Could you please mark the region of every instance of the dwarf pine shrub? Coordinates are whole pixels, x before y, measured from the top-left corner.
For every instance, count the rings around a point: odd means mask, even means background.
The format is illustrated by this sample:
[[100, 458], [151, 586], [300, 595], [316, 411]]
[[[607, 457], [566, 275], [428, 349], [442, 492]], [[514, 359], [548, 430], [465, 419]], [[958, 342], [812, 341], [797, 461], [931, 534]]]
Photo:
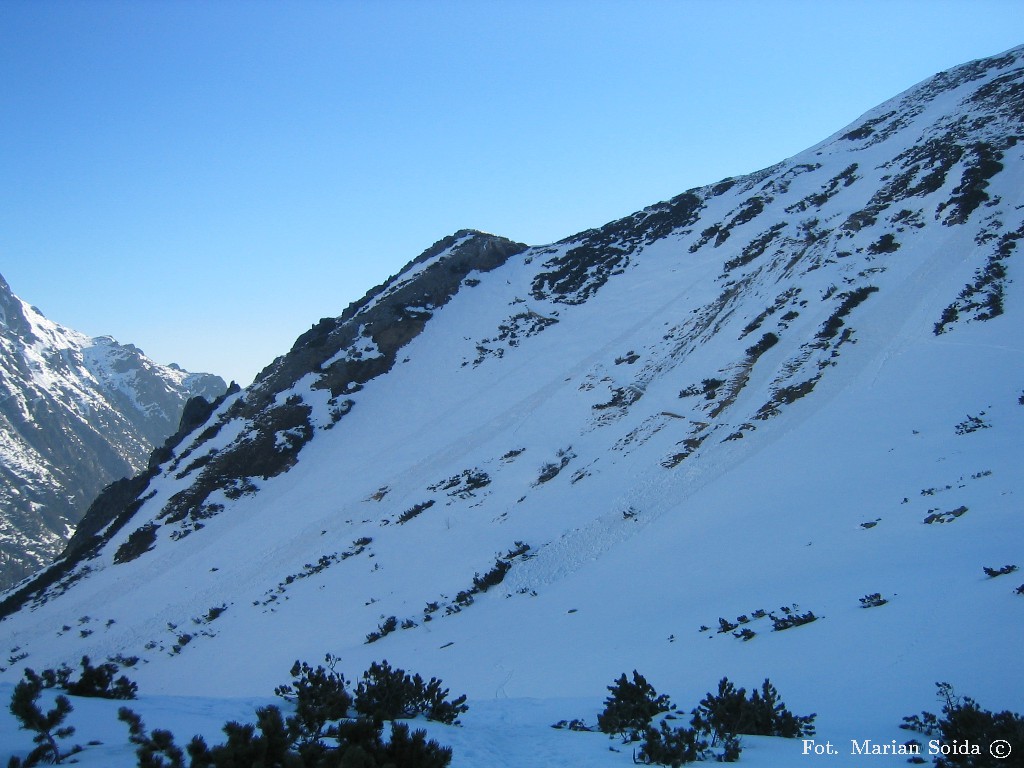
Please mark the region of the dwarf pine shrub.
[[68, 714], [74, 710], [67, 696], [57, 695], [54, 708], [44, 713], [39, 704], [39, 699], [44, 686], [41, 678], [30, 670], [25, 670], [25, 678], [15, 686], [9, 707], [10, 711], [18, 721], [20, 728], [34, 732], [33, 742], [37, 745], [23, 762], [18, 758], [12, 758], [10, 764], [11, 768], [18, 768], [37, 765], [41, 762], [60, 763], [69, 755], [62, 752], [58, 740], [67, 738], [74, 734], [76, 728], [63, 724]]
[[1016, 755], [1008, 759], [997, 759], [989, 750], [989, 746], [1003, 740], [1015, 749], [1017, 745], [1024, 744], [1024, 718], [1018, 713], [1007, 711], [995, 713], [984, 709], [971, 698], [958, 696], [949, 682], [936, 683], [938, 697], [943, 703], [940, 716], [927, 711], [904, 718], [901, 728], [918, 732], [937, 738], [944, 744], [960, 743], [980, 746], [983, 754], [952, 754], [935, 756], [936, 768], [1005, 768], [1013, 763]]
[[628, 680], [625, 672], [608, 688], [610, 695], [605, 701], [605, 708], [598, 716], [598, 729], [604, 733], [620, 735], [625, 742], [636, 741], [647, 728], [655, 715], [669, 710], [671, 706], [668, 695], [659, 695], [643, 676], [634, 669], [632, 681]]
[[[201, 737], [195, 735], [184, 750], [175, 743], [174, 736], [166, 730], [146, 731], [139, 715], [123, 707], [118, 717], [129, 725], [130, 741], [135, 744], [140, 768], [186, 768], [186, 752], [188, 768], [255, 768], [259, 766], [286, 768], [446, 768], [452, 759], [452, 750], [428, 739], [424, 730], [414, 730], [393, 719], [421, 715], [450, 724], [457, 724], [457, 715], [467, 710], [464, 696], [448, 702], [448, 692], [435, 677], [425, 684], [420, 676], [389, 667], [386, 661], [370, 666], [353, 697], [345, 677], [335, 670], [338, 659], [327, 654], [325, 667], [296, 661], [291, 670], [292, 682], [277, 687], [276, 694], [289, 702], [295, 713], [287, 716], [277, 705], [257, 709], [254, 723], [227, 722], [223, 727], [225, 742], [211, 746]], [[384, 720], [392, 719], [390, 737], [386, 742], [383, 735]]]
[[448, 700], [448, 691], [436, 677], [425, 683], [419, 674], [411, 675], [401, 669], [393, 669], [384, 659], [381, 663], [372, 663], [357, 688], [354, 701], [355, 710], [361, 715], [377, 721], [410, 718], [422, 715], [428, 719], [449, 724], [458, 724], [458, 716], [468, 710], [465, 696], [460, 696], [452, 701]]

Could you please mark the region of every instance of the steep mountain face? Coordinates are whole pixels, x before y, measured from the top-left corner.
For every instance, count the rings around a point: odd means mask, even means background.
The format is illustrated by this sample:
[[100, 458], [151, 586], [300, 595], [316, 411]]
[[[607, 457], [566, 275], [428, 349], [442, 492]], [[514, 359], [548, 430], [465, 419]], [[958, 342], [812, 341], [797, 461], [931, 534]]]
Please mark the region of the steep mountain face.
[[152, 448], [176, 430], [185, 402], [193, 396], [216, 397], [226, 389], [220, 377], [157, 365], [133, 345], [122, 345], [109, 337], [90, 338], [52, 322], [13, 294], [0, 276], [0, 519], [0, 586], [7, 587], [51, 561], [63, 549], [90, 501], [111, 481], [141, 471]]
[[1023, 626], [1016, 581], [982, 571], [1020, 561], [1024, 382], [1021, 287], [1012, 279], [1024, 230], [1024, 47], [940, 74], [874, 110], [817, 146], [766, 170], [698, 189], [552, 245], [530, 247], [467, 230], [440, 242], [336, 319], [321, 320], [244, 392], [231, 395], [120, 499], [79, 551], [4, 600], [4, 628], [16, 649], [4, 678], [81, 657], [139, 656], [135, 680], [153, 692], [230, 696], [267, 694], [294, 659], [336, 654], [355, 670], [380, 657], [435, 675], [475, 698], [597, 696], [621, 671], [637, 668], [686, 701], [727, 675], [749, 686], [770, 675], [795, 710], [819, 712], [819, 733], [869, 725], [900, 741], [899, 718], [930, 704], [934, 681], [947, 679], [994, 708], [1016, 706], [1016, 683], [1005, 673]]

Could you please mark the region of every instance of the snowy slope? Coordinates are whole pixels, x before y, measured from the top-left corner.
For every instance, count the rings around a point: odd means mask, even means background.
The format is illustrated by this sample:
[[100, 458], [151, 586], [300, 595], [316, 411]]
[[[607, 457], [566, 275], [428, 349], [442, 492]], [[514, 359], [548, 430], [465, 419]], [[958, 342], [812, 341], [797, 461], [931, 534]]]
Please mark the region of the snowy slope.
[[9, 586], [53, 559], [62, 550], [89, 503], [106, 483], [142, 470], [149, 452], [176, 429], [185, 401], [196, 394], [214, 398], [226, 389], [221, 378], [155, 364], [133, 345], [121, 345], [109, 337], [92, 338], [52, 322], [12, 293], [6, 282], [0, 277], [0, 518], [0, 586]]
[[[455, 746], [455, 765], [628, 765], [630, 752], [610, 753], [602, 736], [550, 731], [553, 719], [594, 718], [610, 681], [634, 668], [688, 709], [723, 676], [749, 688], [770, 677], [794, 712], [816, 712], [822, 739], [906, 740], [899, 718], [933, 705], [934, 682], [947, 680], [991, 709], [1022, 709], [1018, 675], [1013, 673], [1024, 609], [1019, 574], [990, 578], [981, 569], [1021, 563], [1024, 406], [1023, 296], [1014, 278], [1024, 223], [1021, 123], [1024, 116], [1024, 47], [943, 73], [892, 100], [808, 151], [760, 172], [699, 189], [555, 244], [532, 248], [466, 230], [439, 243], [338, 318], [321, 320], [245, 391], [229, 398], [149, 476], [122, 515], [94, 538], [89, 555], [56, 566], [3, 602], [11, 659], [1, 679], [79, 658], [141, 657], [131, 675], [144, 691], [210, 710], [208, 733], [230, 715], [235, 697], [268, 697], [294, 660], [339, 655], [351, 676], [379, 658], [433, 676], [472, 698], [463, 730], [440, 729], [436, 737]], [[796, 745], [751, 738], [742, 760], [754, 765], [804, 765]], [[478, 584], [496, 568], [505, 578], [484, 592]], [[773, 631], [790, 614], [815, 620]], [[889, 602], [865, 609], [861, 600], [876, 592]], [[857, 764], [846, 754], [830, 765]]]

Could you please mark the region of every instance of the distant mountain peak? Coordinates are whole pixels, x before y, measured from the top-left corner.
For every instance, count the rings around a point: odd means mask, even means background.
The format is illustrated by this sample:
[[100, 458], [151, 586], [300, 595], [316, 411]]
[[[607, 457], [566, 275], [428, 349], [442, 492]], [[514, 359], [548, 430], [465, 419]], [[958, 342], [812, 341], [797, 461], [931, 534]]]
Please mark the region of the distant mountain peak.
[[38, 568], [60, 552], [92, 498], [109, 482], [141, 470], [151, 449], [175, 430], [186, 400], [196, 395], [214, 398], [226, 387], [220, 377], [157, 365], [132, 344], [120, 344], [110, 336], [90, 337], [47, 320], [40, 311], [19, 299], [0, 275], [0, 476], [5, 481], [0, 491], [0, 584], [8, 586]]

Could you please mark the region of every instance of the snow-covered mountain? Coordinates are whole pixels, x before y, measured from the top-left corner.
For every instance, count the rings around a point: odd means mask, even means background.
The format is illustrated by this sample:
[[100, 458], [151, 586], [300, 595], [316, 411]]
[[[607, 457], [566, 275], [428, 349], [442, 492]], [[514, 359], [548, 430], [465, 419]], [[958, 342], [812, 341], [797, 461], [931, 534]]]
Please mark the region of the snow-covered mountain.
[[[534, 247], [466, 230], [436, 244], [340, 316], [322, 320], [118, 496], [107, 495], [101, 525], [67, 557], [2, 602], [11, 655], [2, 679], [80, 658], [141, 658], [131, 675], [144, 693], [219, 698], [269, 695], [294, 660], [337, 655], [351, 674], [380, 658], [434, 676], [471, 698], [464, 730], [438, 737], [456, 745], [453, 765], [629, 765], [630, 758], [585, 735], [550, 731], [552, 713], [592, 720], [607, 684], [634, 668], [678, 701], [693, 704], [723, 676], [749, 687], [770, 676], [795, 712], [817, 712], [822, 739], [906, 739], [899, 718], [933, 705], [934, 682], [945, 680], [994, 709], [1021, 709], [1017, 659], [1024, 617], [1019, 574], [989, 576], [983, 569], [1023, 564], [1024, 297], [1015, 275], [1024, 228], [1024, 47], [937, 75], [877, 108], [815, 147], [767, 169], [698, 189], [554, 244]], [[754, 741], [742, 760], [755, 765], [804, 765], [798, 748]]]
[[142, 471], [151, 451], [176, 430], [186, 401], [195, 395], [212, 399], [224, 393], [226, 386], [220, 377], [155, 364], [133, 345], [123, 345], [108, 337], [91, 338], [48, 320], [35, 308], [18, 298], [0, 275], [0, 587], [8, 587], [49, 562], [64, 548], [90, 502], [107, 483]]

